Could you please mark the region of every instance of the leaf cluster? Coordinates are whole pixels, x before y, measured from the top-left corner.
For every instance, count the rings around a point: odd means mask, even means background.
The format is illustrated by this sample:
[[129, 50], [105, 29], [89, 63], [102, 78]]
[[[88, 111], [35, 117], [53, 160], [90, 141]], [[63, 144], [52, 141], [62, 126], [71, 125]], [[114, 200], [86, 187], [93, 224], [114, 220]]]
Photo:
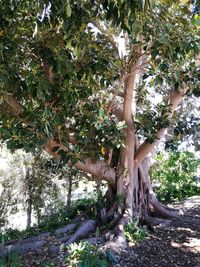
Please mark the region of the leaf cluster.
[[127, 224], [125, 230], [125, 236], [127, 241], [129, 242], [133, 242], [137, 243], [142, 241], [146, 239], [148, 236], [148, 231], [143, 227], [139, 226], [138, 222], [134, 221]]
[[100, 267], [104, 267], [109, 266], [109, 263], [113, 263], [116, 262], [116, 258], [114, 256], [111, 252], [107, 250], [105, 253], [101, 253], [98, 251], [98, 247], [87, 242], [81, 242], [79, 243], [74, 243], [70, 244], [67, 248], [68, 254], [66, 261], [67, 265], [73, 267], [96, 267], [96, 266]]

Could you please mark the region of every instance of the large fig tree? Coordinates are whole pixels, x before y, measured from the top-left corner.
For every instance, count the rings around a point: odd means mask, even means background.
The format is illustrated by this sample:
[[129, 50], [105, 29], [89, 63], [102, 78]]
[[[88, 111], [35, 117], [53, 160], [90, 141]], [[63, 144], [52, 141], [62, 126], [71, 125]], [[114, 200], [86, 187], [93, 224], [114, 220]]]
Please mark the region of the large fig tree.
[[67, 164], [87, 173], [95, 180], [106, 180], [108, 185], [107, 198], [107, 207], [102, 210], [102, 219], [116, 226], [116, 235], [124, 242], [124, 227], [132, 219], [138, 217], [149, 223], [161, 222], [152, 217], [153, 213], [166, 217], [179, 216], [177, 212], [159, 203], [153, 191], [148, 173], [150, 159], [154, 153], [159, 142], [164, 135], [167, 127], [176, 119], [174, 112], [185, 97], [193, 94], [200, 96], [199, 81], [199, 13], [198, 0], [194, 5], [188, 1], [171, 1], [165, 0], [155, 1], [93, 0], [75, 1], [65, 0], [38, 1], [23, 0], [0, 1], [0, 58], [1, 62], [0, 71], [1, 102], [0, 109], [1, 116], [0, 123], [1, 140], [7, 143], [8, 148], [12, 150], [22, 148], [30, 152], [42, 147], [50, 154]]

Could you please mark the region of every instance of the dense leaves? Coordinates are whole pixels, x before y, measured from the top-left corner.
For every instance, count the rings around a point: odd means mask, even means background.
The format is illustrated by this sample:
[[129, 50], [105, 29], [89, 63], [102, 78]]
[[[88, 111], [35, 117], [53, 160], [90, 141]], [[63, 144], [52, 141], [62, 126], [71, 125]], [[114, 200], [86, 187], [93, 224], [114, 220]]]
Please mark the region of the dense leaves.
[[[146, 138], [150, 142], [155, 141], [155, 132], [169, 123], [166, 114], [169, 107], [165, 108], [166, 98], [171, 87], [175, 85], [181, 88], [183, 82], [187, 83], [188, 93], [198, 95], [199, 89], [199, 75], [194, 64], [194, 59], [199, 50], [199, 36], [196, 26], [192, 24], [192, 6], [183, 2], [180, 6], [178, 1], [159, 1], [152, 3], [148, 1], [121, 1], [117, 0], [81, 1], [38, 1], [33, 5], [29, 0], [17, 1], [1, 1], [0, 43], [1, 55], [0, 80], [1, 94], [0, 111], [1, 115], [0, 128], [1, 139], [5, 141], [11, 151], [22, 147], [27, 151], [34, 151], [36, 147], [44, 146], [49, 138], [53, 137], [67, 148], [66, 161], [70, 158], [74, 161], [85, 158], [89, 155], [96, 159], [102, 156], [101, 147], [119, 148], [123, 143], [124, 131], [116, 116], [107, 110], [108, 103], [113, 97], [111, 91], [122, 86], [122, 79], [128, 71], [136, 56], [134, 49], [135, 45], [140, 46], [142, 51], [141, 57], [146, 57], [145, 74], [139, 80], [139, 85], [137, 91], [137, 104], [136, 126], [141, 138]], [[151, 98], [153, 92], [158, 93], [163, 96], [163, 105], [154, 105]], [[127, 43], [127, 47], [120, 55], [117, 40], [120, 35]], [[68, 144], [72, 135], [76, 139], [76, 143]], [[118, 100], [118, 105], [122, 105], [122, 100]]]
[[162, 201], [167, 202], [184, 199], [186, 198], [200, 193], [200, 189], [198, 181], [198, 174], [197, 170], [199, 170], [200, 166], [200, 159], [196, 158], [194, 154], [190, 152], [170, 152], [172, 153], [160, 154], [156, 157], [157, 161], [152, 167], [151, 171], [151, 175], [153, 179], [155, 186], [156, 192], [158, 196]]

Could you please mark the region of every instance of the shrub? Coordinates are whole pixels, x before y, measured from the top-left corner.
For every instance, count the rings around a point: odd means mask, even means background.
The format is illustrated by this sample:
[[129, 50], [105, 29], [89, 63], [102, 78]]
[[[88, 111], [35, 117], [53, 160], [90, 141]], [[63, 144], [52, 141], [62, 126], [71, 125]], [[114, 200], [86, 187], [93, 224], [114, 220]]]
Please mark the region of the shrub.
[[197, 182], [195, 178], [197, 174], [197, 170], [200, 165], [200, 160], [195, 157], [194, 153], [188, 152], [169, 152], [164, 154], [158, 154], [156, 158], [156, 162], [151, 168], [151, 175], [156, 192], [159, 199], [164, 202], [170, 202], [187, 198], [200, 193], [200, 189], [197, 185]]

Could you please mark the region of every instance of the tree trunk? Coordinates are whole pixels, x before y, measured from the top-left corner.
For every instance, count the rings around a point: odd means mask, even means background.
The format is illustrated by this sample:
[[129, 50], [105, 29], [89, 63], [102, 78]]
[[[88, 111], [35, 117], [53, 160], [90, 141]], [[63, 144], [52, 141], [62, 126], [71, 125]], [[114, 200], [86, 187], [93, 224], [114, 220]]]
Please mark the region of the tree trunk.
[[28, 202], [27, 213], [27, 228], [26, 226], [27, 230], [30, 226], [31, 228], [31, 224], [32, 220], [31, 221], [32, 213], [32, 201], [30, 197], [27, 202]]
[[32, 208], [33, 203], [32, 202], [32, 188], [31, 177], [32, 179], [31, 175], [30, 170], [28, 167], [25, 171], [25, 180], [27, 188], [27, 199], [28, 197], [27, 202], [27, 224], [26, 228], [28, 229], [31, 225]]
[[[166, 225], [167, 222], [153, 216], [157, 216], [166, 218], [179, 216], [178, 211], [171, 209], [159, 203], [153, 190], [149, 175], [149, 167], [148, 156], [154, 151], [160, 140], [165, 134], [165, 128], [159, 129], [156, 135], [156, 140], [152, 143], [145, 142], [138, 147], [137, 140], [134, 130], [134, 122], [132, 116], [132, 109], [131, 104], [133, 103], [134, 93], [134, 84], [136, 75], [136, 71], [131, 70], [124, 84], [124, 100], [123, 119], [126, 123], [125, 136], [126, 136], [125, 143], [125, 147], [121, 151], [120, 161], [118, 166], [117, 195], [122, 197], [122, 203], [115, 205], [115, 211], [117, 214], [112, 222], [112, 225], [117, 224], [115, 234], [116, 232], [115, 244], [122, 245], [125, 241], [124, 231], [127, 223], [134, 219], [138, 219], [145, 223], [151, 227], [160, 224]], [[183, 90], [178, 90], [177, 88], [173, 88], [170, 93], [169, 100], [169, 105], [171, 106], [171, 110], [167, 115], [169, 119], [172, 117], [174, 111], [181, 101], [186, 91], [184, 83], [183, 86]], [[136, 59], [136, 62], [132, 68], [132, 69], [136, 70], [139, 63]], [[108, 212], [110, 217], [110, 209]]]
[[68, 187], [67, 202], [67, 207], [69, 208], [71, 204], [72, 190], [72, 180], [73, 180], [71, 176], [69, 176], [69, 183]]

